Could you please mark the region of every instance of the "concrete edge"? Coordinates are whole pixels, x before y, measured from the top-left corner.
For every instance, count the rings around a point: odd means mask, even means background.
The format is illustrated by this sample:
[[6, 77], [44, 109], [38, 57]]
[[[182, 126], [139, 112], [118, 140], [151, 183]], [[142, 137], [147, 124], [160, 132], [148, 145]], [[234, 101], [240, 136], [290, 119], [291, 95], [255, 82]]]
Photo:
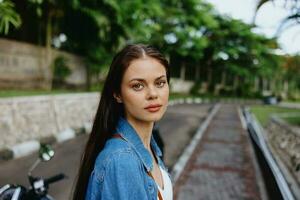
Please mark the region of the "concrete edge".
[[250, 145], [249, 148], [254, 167], [255, 173], [255, 177], [257, 181], [259, 191], [261, 199], [264, 200], [269, 200], [265, 184], [264, 180], [262, 179], [262, 175], [260, 166], [259, 166], [258, 162], [254, 149], [253, 145], [252, 145], [250, 136], [248, 132], [246, 119], [241, 110], [241, 108], [239, 105], [238, 110], [238, 114], [242, 124], [242, 126], [245, 132], [247, 137], [247, 139]]
[[89, 133], [86, 131], [90, 131], [87, 126], [77, 129], [68, 128], [63, 131], [62, 131], [57, 135], [53, 135], [42, 137], [38, 139], [26, 141], [15, 145], [11, 147], [7, 148], [0, 149], [0, 161], [6, 161], [26, 156], [35, 152], [39, 150], [41, 144], [48, 144], [52, 145], [57, 143], [61, 143], [72, 139], [80, 135]]
[[31, 154], [31, 153], [36, 151], [40, 148], [40, 144], [39, 141], [35, 140], [31, 140], [13, 146], [11, 149], [13, 153], [14, 158], [18, 158]]
[[295, 199], [294, 195], [297, 195], [293, 192], [294, 188], [290, 187], [292, 182], [294, 181], [288, 173], [286, 168], [279, 157], [275, 154], [273, 152], [272, 145], [268, 142], [266, 132], [257, 119], [256, 116], [249, 111], [249, 108], [245, 108], [245, 117], [247, 121], [247, 126], [252, 128], [256, 135], [259, 148], [261, 148], [261, 152], [262, 151], [265, 158], [270, 167], [270, 168], [273, 173], [275, 179], [284, 199], [290, 200], [294, 200]]
[[210, 123], [212, 119], [220, 108], [220, 104], [215, 104], [209, 114], [205, 119], [203, 123], [201, 123], [196, 133], [184, 150], [183, 152], [177, 161], [174, 165], [173, 170], [172, 168], [171, 176], [173, 180], [174, 186], [182, 173], [187, 163], [195, 149], [197, 145], [200, 141], [205, 131]]

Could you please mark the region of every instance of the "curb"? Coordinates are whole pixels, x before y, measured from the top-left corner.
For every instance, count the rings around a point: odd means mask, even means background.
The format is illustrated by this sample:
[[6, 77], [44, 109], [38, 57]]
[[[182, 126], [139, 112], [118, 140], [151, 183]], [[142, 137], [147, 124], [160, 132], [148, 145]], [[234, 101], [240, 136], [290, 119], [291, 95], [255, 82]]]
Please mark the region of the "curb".
[[249, 108], [245, 108], [244, 113], [250, 135], [252, 136], [254, 141], [261, 150], [263, 155], [265, 158], [275, 179], [277, 185], [279, 189], [284, 200], [293, 200], [295, 199], [294, 195], [292, 191], [291, 184], [292, 179], [285, 173], [283, 172], [286, 170], [282, 162], [277, 157], [276, 159], [277, 155], [272, 153], [269, 145], [267, 140], [266, 139], [266, 135], [265, 131], [256, 118], [249, 110]]
[[247, 137], [248, 143], [250, 144], [249, 147], [250, 152], [253, 163], [254, 168], [255, 172], [255, 177], [257, 181], [257, 184], [261, 200], [266, 200], [270, 199], [268, 197], [266, 186], [264, 181], [262, 177], [263, 177], [261, 168], [258, 163], [258, 159], [255, 153], [255, 151], [254, 147], [252, 143], [250, 134], [248, 131], [247, 121], [243, 113], [243, 107], [242, 109], [239, 105], [238, 109], [238, 113], [242, 126], [243, 130], [245, 133]]
[[26, 156], [39, 150], [41, 144], [48, 144], [52, 145], [57, 143], [61, 143], [72, 139], [80, 135], [89, 133], [90, 131], [90, 125], [89, 123], [85, 123], [83, 127], [78, 129], [76, 129], [68, 128], [61, 132], [57, 135], [53, 136], [54, 135], [50, 136], [43, 137], [38, 140], [32, 140], [23, 142], [15, 145], [9, 148], [5, 148], [0, 150], [0, 161], [6, 161]]

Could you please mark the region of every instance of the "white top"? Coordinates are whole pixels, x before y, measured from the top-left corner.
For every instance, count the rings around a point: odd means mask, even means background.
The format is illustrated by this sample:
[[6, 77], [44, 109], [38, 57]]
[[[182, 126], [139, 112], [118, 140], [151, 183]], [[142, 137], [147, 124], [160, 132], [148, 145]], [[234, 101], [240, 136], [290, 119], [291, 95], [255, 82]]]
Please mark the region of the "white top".
[[167, 172], [164, 170], [159, 166], [162, 176], [163, 182], [163, 187], [164, 187], [163, 189], [157, 184], [159, 190], [162, 196], [163, 200], [173, 200], [173, 192], [172, 183], [170, 178]]

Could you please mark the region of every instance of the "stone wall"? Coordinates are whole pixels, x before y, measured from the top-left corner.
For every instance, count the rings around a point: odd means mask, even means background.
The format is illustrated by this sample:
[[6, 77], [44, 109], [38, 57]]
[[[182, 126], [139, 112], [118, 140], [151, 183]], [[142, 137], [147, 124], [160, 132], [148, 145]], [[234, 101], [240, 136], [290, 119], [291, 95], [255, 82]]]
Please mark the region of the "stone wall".
[[67, 78], [66, 82], [75, 85], [83, 85], [86, 80], [85, 65], [82, 58], [65, 52], [55, 50], [51, 50], [49, 54], [46, 48], [26, 43], [20, 42], [4, 39], [0, 39], [0, 89], [23, 88], [49, 88], [52, 78], [51, 65], [56, 57], [61, 56], [65, 57], [68, 61], [67, 65], [68, 65], [71, 70], [71, 74]]
[[194, 84], [194, 82], [192, 81], [183, 80], [178, 78], [171, 78], [170, 81], [170, 90], [175, 93], [189, 93]]
[[297, 184], [296, 189], [297, 187], [297, 193], [299, 193], [300, 185], [300, 128], [289, 125], [277, 116], [273, 116], [269, 122], [267, 126], [268, 137], [270, 144], [282, 161], [283, 164], [287, 167], [289, 172], [290, 172], [292, 177], [296, 180]]
[[13, 145], [34, 139], [39, 139], [44, 137], [53, 136], [69, 128], [77, 129], [83, 127], [85, 123], [91, 123], [96, 112], [100, 96], [99, 93], [79, 93], [77, 94], [49, 95], [42, 96], [24, 97], [4, 98], [0, 99], [0, 149], [9, 148]]

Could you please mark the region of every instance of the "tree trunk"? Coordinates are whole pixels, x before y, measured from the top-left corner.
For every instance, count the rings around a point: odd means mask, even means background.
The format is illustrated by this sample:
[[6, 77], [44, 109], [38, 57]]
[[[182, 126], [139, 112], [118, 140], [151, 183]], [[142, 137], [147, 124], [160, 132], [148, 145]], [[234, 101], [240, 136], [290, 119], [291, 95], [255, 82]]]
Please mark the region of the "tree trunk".
[[186, 68], [185, 62], [182, 62], [181, 68], [180, 71], [180, 78], [181, 80], [185, 80]]
[[288, 93], [289, 87], [289, 82], [286, 80], [284, 80], [283, 89], [285, 93]]
[[38, 44], [39, 46], [43, 46], [42, 36], [43, 32], [42, 31], [42, 23], [41, 21], [38, 25]]
[[200, 65], [198, 65], [197, 67], [196, 65], [195, 79], [195, 81], [199, 81], [200, 79]]
[[51, 44], [52, 32], [52, 18], [50, 12], [47, 17], [46, 32], [46, 48], [49, 49], [51, 48]]
[[257, 92], [259, 89], [259, 79], [256, 75], [254, 78], [254, 92]]
[[269, 81], [270, 85], [270, 90], [273, 92], [275, 92], [276, 87], [275, 86], [275, 81], [276, 79], [275, 78]]
[[268, 89], [267, 86], [268, 86], [267, 79], [266, 78], [262, 78], [262, 85], [263, 89], [262, 87], [263, 91], [264, 91]]
[[221, 78], [221, 86], [224, 87], [225, 87], [226, 83], [226, 74], [225, 70], [223, 70]]
[[208, 71], [207, 78], [207, 82], [209, 88], [211, 86], [212, 78], [212, 70], [209, 66], [207, 70]]
[[234, 76], [234, 81], [233, 86], [234, 90], [236, 90], [238, 86], [239, 80], [237, 75]]
[[212, 77], [213, 71], [211, 63], [212, 63], [212, 59], [211, 57], [209, 58], [208, 59], [206, 63], [207, 75], [207, 87], [209, 91], [211, 88], [213, 89], [211, 85], [212, 83]]
[[91, 76], [90, 69], [87, 63], [86, 65], [86, 90], [89, 91], [91, 90]]
[[51, 48], [52, 30], [52, 17], [50, 11], [47, 16], [46, 33], [46, 60], [47, 66], [50, 72], [49, 75], [49, 77], [47, 77], [49, 85], [49, 90], [52, 90], [53, 68], [53, 66], [51, 66], [52, 62], [52, 53]]

